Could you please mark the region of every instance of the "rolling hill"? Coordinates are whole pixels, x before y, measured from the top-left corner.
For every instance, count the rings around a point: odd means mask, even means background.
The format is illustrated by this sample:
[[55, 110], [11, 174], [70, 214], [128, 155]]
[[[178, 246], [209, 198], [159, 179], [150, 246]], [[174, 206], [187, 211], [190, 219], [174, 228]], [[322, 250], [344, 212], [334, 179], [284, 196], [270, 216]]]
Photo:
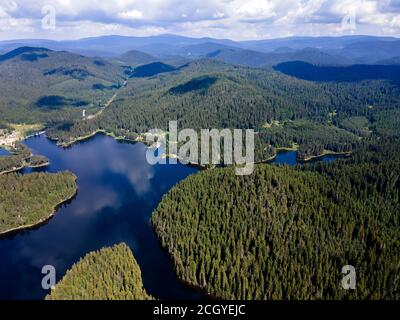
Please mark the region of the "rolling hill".
[[148, 64], [158, 61], [159, 59], [149, 54], [135, 50], [132, 50], [125, 53], [116, 59], [119, 61], [130, 66], [136, 67], [137, 66]]
[[132, 72], [131, 77], [137, 77], [135, 78], [146, 77], [151, 77], [158, 74], [174, 71], [177, 69], [175, 67], [161, 62], [156, 62], [144, 65], [138, 67]]
[[[97, 108], [106, 102], [116, 89], [124, 80], [124, 70], [120, 66], [108, 62], [100, 58], [90, 58], [66, 52], [59, 52], [42, 48], [22, 47], [0, 56], [0, 111], [2, 115], [2, 119], [11, 122], [18, 122], [21, 115], [28, 109], [31, 111], [24, 116], [34, 118], [38, 115], [38, 108], [41, 112], [68, 107], [78, 107]], [[28, 122], [34, 119], [21, 119]]]
[[[350, 151], [361, 142], [356, 133], [361, 131], [357, 128], [347, 131], [348, 126], [338, 127], [344, 120], [356, 115], [366, 117], [366, 124], [362, 128], [366, 133], [374, 125], [376, 132], [388, 132], [396, 126], [395, 116], [390, 125], [375, 121], [385, 112], [393, 115], [397, 112], [394, 108], [399, 100], [399, 87], [387, 82], [379, 81], [363, 83], [319, 84], [293, 78], [271, 70], [256, 69], [231, 65], [215, 60], [204, 59], [196, 60], [173, 71], [154, 74], [154, 64], [140, 66], [138, 77], [129, 78], [126, 86], [119, 91], [117, 99], [96, 119], [69, 123], [60, 122], [46, 133], [64, 144], [92, 133], [99, 129], [113, 133], [118, 136], [133, 138], [154, 128], [167, 129], [169, 121], [178, 120], [179, 128], [191, 128], [196, 130], [208, 128], [254, 128], [258, 133], [256, 140], [256, 160], [261, 161], [271, 157], [275, 152], [271, 147], [291, 147], [295, 141], [301, 146], [301, 153], [314, 155], [315, 150]], [[378, 104], [379, 108], [366, 108]]]

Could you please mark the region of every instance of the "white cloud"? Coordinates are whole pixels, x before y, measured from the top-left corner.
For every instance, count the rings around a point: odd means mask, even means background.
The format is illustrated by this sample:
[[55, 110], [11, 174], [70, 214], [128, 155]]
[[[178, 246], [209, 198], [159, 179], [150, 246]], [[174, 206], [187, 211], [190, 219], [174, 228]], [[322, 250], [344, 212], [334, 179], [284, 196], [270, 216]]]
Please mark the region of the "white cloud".
[[251, 1], [246, 1], [237, 9], [237, 13], [238, 13], [240, 17], [247, 19], [257, 19], [257, 20], [270, 18], [276, 16], [276, 12], [274, 10], [275, 5], [272, 1], [264, 0], [249, 0]]
[[11, 33], [15, 32], [22, 33], [30, 33], [34, 32], [35, 28], [33, 26], [33, 21], [28, 18], [14, 18], [12, 14], [18, 10], [18, 4], [14, 1], [6, 1], [0, 5], [0, 35], [4, 33]]
[[130, 10], [132, 11], [127, 11], [119, 13], [118, 16], [123, 19], [131, 20], [135, 20], [140, 19], [143, 17], [143, 13], [141, 11], [137, 10]]
[[225, 17], [225, 14], [221, 12], [218, 11], [213, 14], [213, 18], [218, 19]]
[[[0, 38], [42, 37], [75, 38], [115, 33], [130, 35], [147, 35], [156, 32], [179, 33], [185, 35], [208, 36], [241, 39], [266, 38], [294, 35], [327, 35], [340, 34], [346, 31], [340, 29], [342, 19], [351, 12], [355, 12], [357, 20], [357, 32], [379, 35], [383, 34], [400, 35], [399, 17], [400, 3], [396, 0], [199, 0], [115, 0], [111, 1], [99, 0], [0, 0]], [[53, 5], [57, 12], [57, 30], [50, 34], [40, 29], [41, 7], [48, 4]]]
[[1, 9], [7, 12], [14, 12], [18, 9], [18, 5], [15, 1], [9, 0], [4, 0], [1, 5]]

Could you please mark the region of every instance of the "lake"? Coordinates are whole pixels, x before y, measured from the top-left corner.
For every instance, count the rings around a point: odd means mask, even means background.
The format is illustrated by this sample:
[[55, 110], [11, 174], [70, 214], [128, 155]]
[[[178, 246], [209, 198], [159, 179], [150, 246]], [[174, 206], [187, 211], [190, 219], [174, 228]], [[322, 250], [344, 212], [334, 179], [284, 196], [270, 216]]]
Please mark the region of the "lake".
[[[297, 152], [295, 151], [289, 151], [285, 152], [278, 152], [276, 158], [271, 163], [279, 165], [293, 165], [302, 164], [304, 163], [298, 161], [297, 158]], [[328, 155], [314, 160], [310, 162], [317, 162], [319, 161], [324, 163], [328, 163], [337, 159], [339, 157]]]
[[0, 156], [5, 156], [10, 154], [7, 150], [0, 147]]
[[[60, 208], [55, 216], [45, 225], [39, 227], [35, 230], [24, 231], [0, 240], [0, 299], [43, 299], [47, 292], [41, 288], [41, 268], [45, 265], [53, 265], [57, 272], [58, 281], [70, 267], [88, 252], [118, 243], [124, 242], [130, 246], [141, 268], [145, 288], [150, 294], [162, 299], [196, 299], [201, 297], [199, 293], [182, 285], [176, 278], [171, 262], [165, 251], [161, 248], [149, 222], [150, 215], [166, 192], [175, 184], [198, 170], [184, 165], [149, 165], [145, 159], [146, 147], [142, 144], [120, 143], [109, 137], [102, 135], [98, 135], [91, 140], [77, 144], [68, 149], [58, 148], [54, 143], [42, 136], [28, 139], [26, 143], [35, 153], [47, 156], [51, 163], [50, 167], [33, 170], [55, 172], [62, 170], [69, 170], [77, 174], [79, 190], [72, 202]], [[32, 172], [32, 168], [23, 172]]]
[[[201, 295], [196, 291], [185, 286], [176, 279], [171, 260], [161, 247], [149, 223], [150, 216], [164, 194], [180, 181], [199, 170], [192, 167], [181, 165], [149, 165], [146, 160], [146, 146], [140, 143], [132, 144], [119, 142], [110, 137], [100, 134], [89, 140], [76, 144], [69, 149], [58, 148], [55, 143], [43, 136], [30, 138], [25, 143], [34, 153], [46, 156], [51, 162], [49, 167], [23, 170], [24, 174], [34, 171], [55, 172], [69, 170], [77, 175], [79, 188], [77, 196], [70, 202], [62, 206], [48, 223], [34, 229], [20, 232], [0, 238], [0, 299], [43, 299], [47, 292], [41, 288], [42, 275], [41, 270], [44, 265], [53, 265], [56, 269], [58, 282], [70, 267], [88, 252], [123, 242], [130, 246], [141, 268], [144, 285], [148, 293], [159, 299], [200, 299]], [[275, 163], [297, 164], [295, 152], [279, 153]]]

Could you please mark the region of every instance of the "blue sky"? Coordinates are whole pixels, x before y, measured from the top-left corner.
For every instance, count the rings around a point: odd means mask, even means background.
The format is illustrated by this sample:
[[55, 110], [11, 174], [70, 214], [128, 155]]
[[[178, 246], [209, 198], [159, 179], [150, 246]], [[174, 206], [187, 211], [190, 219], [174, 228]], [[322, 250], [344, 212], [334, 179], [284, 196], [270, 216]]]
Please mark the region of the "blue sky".
[[[353, 34], [400, 36], [400, 0], [229, 0], [0, 0], [0, 40], [22, 38], [73, 39], [94, 36], [115, 34], [141, 36], [170, 33], [198, 37], [206, 36], [220, 38], [228, 38], [236, 40], [262, 39], [291, 36], [317, 36], [326, 35], [333, 36]], [[43, 20], [45, 26], [51, 21], [55, 21], [54, 29], [43, 27]], [[55, 20], [50, 15], [55, 12]]]

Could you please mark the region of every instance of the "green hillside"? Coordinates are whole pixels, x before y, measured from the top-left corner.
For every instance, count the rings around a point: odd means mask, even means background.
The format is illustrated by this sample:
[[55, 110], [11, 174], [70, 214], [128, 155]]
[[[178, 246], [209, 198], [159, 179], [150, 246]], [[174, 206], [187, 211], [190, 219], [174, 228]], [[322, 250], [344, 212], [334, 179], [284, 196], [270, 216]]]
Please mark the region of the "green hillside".
[[117, 60], [122, 62], [123, 63], [128, 65], [134, 67], [147, 64], [152, 63], [157, 61], [157, 58], [146, 53], [135, 50], [132, 50], [127, 52], [120, 56]]
[[3, 120], [13, 123], [21, 123], [26, 122], [30, 123], [45, 122], [51, 119], [62, 119], [73, 115], [78, 116], [82, 114], [82, 110], [74, 110], [81, 107], [90, 108], [97, 108], [105, 104], [119, 85], [123, 83], [123, 70], [120, 66], [112, 64], [101, 59], [91, 58], [65, 52], [58, 52], [40, 48], [22, 47], [0, 57], [0, 111]]
[[[178, 120], [179, 128], [252, 128], [261, 133], [257, 137], [257, 160], [262, 160], [270, 157], [270, 146], [277, 147], [289, 146], [297, 142], [302, 144], [306, 154], [312, 154], [314, 150], [350, 151], [359, 144], [360, 138], [353, 130], [347, 131], [346, 126], [340, 126], [343, 120], [356, 116], [364, 116], [368, 121], [366, 129], [385, 136], [387, 124], [377, 122], [377, 115], [383, 112], [395, 114], [400, 95], [399, 87], [385, 81], [376, 81], [346, 84], [319, 84], [297, 79], [272, 71], [239, 67], [211, 60], [199, 60], [183, 66], [174, 71], [149, 77], [129, 79], [127, 85], [118, 92], [118, 98], [96, 119], [74, 122], [61, 122], [52, 127], [48, 134], [62, 143], [72, 141], [78, 137], [87, 135], [99, 129], [114, 133], [119, 136], [130, 136], [156, 128], [167, 129], [169, 120]], [[265, 125], [277, 122], [286, 124], [283, 130]], [[395, 122], [391, 125], [394, 130]]]

